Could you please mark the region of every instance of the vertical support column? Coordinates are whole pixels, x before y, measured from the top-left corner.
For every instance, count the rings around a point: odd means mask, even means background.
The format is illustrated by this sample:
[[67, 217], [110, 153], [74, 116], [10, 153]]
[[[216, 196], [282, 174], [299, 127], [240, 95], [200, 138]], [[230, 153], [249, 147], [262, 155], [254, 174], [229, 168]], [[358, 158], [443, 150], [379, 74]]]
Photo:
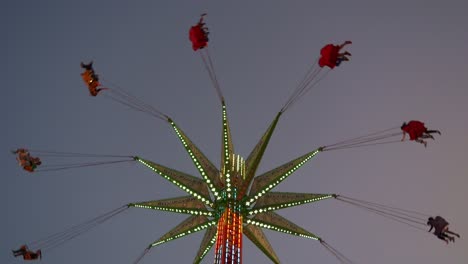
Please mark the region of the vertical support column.
[[218, 217], [218, 223], [217, 238], [215, 250], [215, 264], [242, 264], [242, 246], [243, 224], [243, 209], [241, 201], [238, 200], [238, 191], [240, 186], [242, 185], [245, 173], [245, 164], [243, 159], [238, 155], [227, 153], [226, 154], [225, 167], [220, 171], [226, 173], [222, 179], [224, 180], [225, 187], [216, 203], [217, 204], [215, 217]]
[[218, 221], [217, 240], [215, 250], [215, 264], [242, 264], [242, 238], [243, 218], [240, 212], [238, 204], [236, 200], [228, 200], [227, 206]]

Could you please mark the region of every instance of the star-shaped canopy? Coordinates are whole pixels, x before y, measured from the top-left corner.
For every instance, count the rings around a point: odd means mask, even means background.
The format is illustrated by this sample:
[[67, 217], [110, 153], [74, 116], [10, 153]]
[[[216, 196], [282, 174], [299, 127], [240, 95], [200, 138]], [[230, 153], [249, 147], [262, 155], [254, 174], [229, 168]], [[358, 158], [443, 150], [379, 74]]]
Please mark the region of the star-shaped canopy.
[[321, 148], [316, 149], [260, 175], [254, 176], [282, 113], [280, 111], [245, 161], [234, 153], [234, 149], [227, 114], [226, 103], [222, 100], [222, 138], [221, 161], [220, 169], [216, 168], [203, 153], [175, 123], [171, 118], [167, 119], [199, 172], [201, 178], [178, 171], [139, 157], [135, 159], [189, 194], [189, 196], [178, 197], [169, 199], [130, 203], [129, 207], [143, 208], [191, 215], [160, 238], [149, 245], [150, 248], [202, 230], [206, 230], [195, 259], [193, 263], [200, 263], [214, 244], [217, 236], [217, 221], [219, 217], [216, 210], [228, 199], [236, 199], [241, 206], [240, 212], [245, 220], [243, 224], [243, 233], [274, 263], [280, 263], [279, 259], [263, 232], [262, 228], [315, 240], [321, 240], [318, 236], [302, 228], [274, 212], [281, 209], [319, 201], [333, 197], [333, 194], [293, 193], [287, 192], [272, 192], [270, 191], [321, 151]]

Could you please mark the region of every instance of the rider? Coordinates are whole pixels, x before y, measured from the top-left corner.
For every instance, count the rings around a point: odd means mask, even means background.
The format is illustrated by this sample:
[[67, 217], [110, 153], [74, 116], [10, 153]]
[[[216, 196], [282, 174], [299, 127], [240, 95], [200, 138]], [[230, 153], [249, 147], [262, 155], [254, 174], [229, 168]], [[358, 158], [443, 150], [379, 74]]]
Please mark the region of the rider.
[[18, 155], [17, 156], [16, 158], [19, 163], [19, 165], [24, 168], [23, 169], [27, 171], [32, 172], [42, 163], [39, 157], [32, 157], [27, 149], [26, 149], [21, 148], [11, 152]]
[[445, 219], [440, 216], [436, 216], [435, 218], [431, 217], [429, 217], [427, 223], [430, 227], [429, 231], [427, 232], [431, 232], [433, 228], [434, 230], [434, 235], [436, 235], [439, 239], [444, 240], [448, 245], [449, 241], [454, 242], [455, 240], [456, 239], [452, 236], [447, 235], [450, 234], [456, 236], [460, 239], [460, 235], [454, 232], [450, 231], [448, 227], [450, 225], [449, 224]]
[[98, 88], [100, 85], [98, 75], [96, 75], [92, 65], [93, 64], [92, 60], [89, 64], [84, 64], [86, 63], [81, 62], [81, 67], [86, 70], [81, 74], [81, 75], [89, 90], [91, 96], [97, 96], [100, 91], [102, 90], [106, 90], [108, 88]]
[[192, 47], [194, 51], [205, 48], [206, 47], [209, 40], [208, 35], [209, 34], [208, 29], [205, 25], [204, 20], [203, 22], [205, 14], [205, 13], [201, 15], [200, 19], [196, 25], [191, 27], [189, 31], [189, 38], [192, 43]]
[[41, 250], [36, 250], [38, 251], [34, 252], [28, 249], [29, 248], [25, 245], [22, 245], [19, 249], [15, 250], [12, 250], [14, 257], [24, 256], [23, 257], [23, 259], [26, 260], [35, 260], [39, 258], [40, 260], [42, 257], [42, 255]]
[[423, 122], [415, 120], [413, 120], [409, 122], [408, 123], [404, 122], [401, 127], [401, 129], [403, 132], [403, 137], [401, 141], [404, 141], [405, 139], [406, 134], [409, 134], [410, 138], [410, 140], [413, 140], [419, 143], [424, 144], [425, 148], [427, 146], [427, 142], [422, 139], [430, 138], [433, 139], [435, 138], [430, 134], [436, 133], [441, 134], [441, 132], [437, 130], [428, 130], [425, 126]]
[[345, 46], [353, 43], [350, 41], [345, 41], [345, 42], [339, 45], [329, 44], [325, 45], [321, 50], [320, 52], [321, 56], [318, 63], [320, 67], [328, 66], [331, 70], [332, 69], [338, 66], [344, 61], [349, 61], [349, 58], [346, 56], [351, 56], [351, 53], [347, 52], [348, 51], [342, 52], [339, 51]]

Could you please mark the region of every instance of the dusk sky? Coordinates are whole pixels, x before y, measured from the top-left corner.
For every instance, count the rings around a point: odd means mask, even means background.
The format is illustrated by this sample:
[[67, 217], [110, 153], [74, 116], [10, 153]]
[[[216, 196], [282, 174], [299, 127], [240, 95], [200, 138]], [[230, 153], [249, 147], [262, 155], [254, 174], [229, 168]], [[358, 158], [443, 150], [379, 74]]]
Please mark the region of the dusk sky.
[[[4, 200], [0, 228], [0, 263], [22, 263], [11, 255], [12, 249], [63, 230], [131, 202], [154, 200], [186, 195], [183, 191], [139, 163], [126, 163], [53, 172], [27, 173], [20, 168], [10, 151], [17, 148], [99, 154], [135, 155], [193, 175], [199, 174], [171, 127], [165, 122], [117, 103], [104, 96], [90, 97], [80, 75], [80, 62], [94, 61], [94, 67], [104, 83], [120, 87], [172, 117], [216, 166], [220, 163], [221, 137], [221, 106], [199, 55], [191, 49], [187, 31], [204, 12], [210, 32], [209, 50], [227, 106], [235, 152], [246, 158], [268, 126], [319, 55], [323, 45], [353, 40], [347, 50], [352, 53], [351, 60], [334, 69], [309, 93], [283, 115], [271, 140], [257, 175], [322, 146], [400, 125], [405, 121], [421, 120], [431, 129], [443, 132], [425, 146], [411, 141], [320, 153], [274, 190], [286, 192], [333, 193], [445, 217], [462, 237], [447, 245], [433, 235], [333, 199], [282, 210], [278, 213], [325, 240], [354, 262], [361, 264], [421, 263], [428, 264], [462, 264], [468, 262], [468, 57], [468, 4], [467, 0], [324, 1], [128, 1], [31, 1], [21, 0], [3, 2], [0, 14], [2, 40], [0, 46], [6, 61], [1, 64], [2, 94], [1, 98], [2, 128], [0, 159], [4, 168], [0, 194]], [[189, 216], [166, 212], [132, 208], [51, 251], [44, 251], [41, 263], [54, 264], [111, 263], [132, 263], [147, 246]], [[340, 263], [319, 242], [265, 230], [266, 234], [282, 263]], [[204, 233], [200, 232], [153, 248], [140, 263], [192, 263]], [[266, 256], [244, 236], [243, 263], [271, 263]], [[202, 263], [213, 263], [212, 249]]]

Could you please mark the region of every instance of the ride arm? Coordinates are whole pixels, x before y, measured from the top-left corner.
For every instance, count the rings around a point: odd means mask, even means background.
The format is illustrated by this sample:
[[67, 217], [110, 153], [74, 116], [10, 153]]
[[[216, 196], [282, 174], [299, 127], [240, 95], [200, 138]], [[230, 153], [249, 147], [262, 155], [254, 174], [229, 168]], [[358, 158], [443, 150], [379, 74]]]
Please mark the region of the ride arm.
[[193, 233], [200, 231], [216, 224], [216, 221], [210, 220], [205, 216], [191, 216], [175, 227], [159, 239], [150, 244], [148, 248], [151, 248], [170, 241], [174, 240]]
[[219, 177], [219, 171], [198, 148], [178, 126], [169, 118], [167, 120], [173, 128], [182, 144], [189, 155], [192, 161], [202, 177], [205, 182], [215, 197], [218, 198], [219, 194], [219, 190], [223, 187]]
[[247, 224], [251, 224], [263, 228], [292, 235], [310, 239], [320, 241], [321, 238], [310, 232], [300, 227], [292, 222], [281, 216], [275, 213], [271, 212], [263, 213], [257, 215], [251, 219], [247, 219]]
[[261, 175], [256, 177], [253, 182], [249, 195], [250, 197], [246, 203], [246, 207], [252, 204], [268, 192], [275, 187], [302, 166], [313, 157], [321, 151], [323, 150], [323, 148], [319, 148], [315, 150], [295, 159], [276, 168]]
[[238, 197], [243, 197], [247, 192], [248, 188], [252, 182], [254, 178], [257, 169], [260, 163], [264, 153], [267, 147], [276, 126], [282, 113], [283, 112], [279, 112], [264, 134], [259, 141], [247, 158], [245, 164], [246, 168], [245, 179], [240, 189]]
[[246, 225], [243, 229], [243, 233], [271, 260], [276, 264], [280, 263], [279, 259], [272, 247], [270, 243], [260, 227], [253, 225]]
[[[227, 116], [227, 112], [226, 107], [224, 100], [222, 102], [222, 129], [223, 133], [221, 145], [221, 157], [220, 174], [221, 180], [225, 185], [230, 196], [232, 191], [231, 186], [235, 180], [236, 183], [243, 180], [238, 177], [233, 179], [232, 171], [233, 167], [233, 162], [232, 158], [234, 155], [234, 150], [230, 128]], [[215, 198], [220, 198], [219, 196]]]
[[285, 208], [297, 206], [302, 205], [307, 203], [311, 203], [321, 201], [326, 199], [333, 198], [333, 194], [324, 194], [302, 193], [278, 192], [270, 192], [258, 199], [254, 206], [248, 211], [248, 215], [254, 215], [265, 212], [274, 211]]
[[135, 159], [155, 172], [174, 184], [178, 187], [207, 205], [210, 206], [212, 205], [211, 198], [208, 191], [206, 183], [201, 179], [167, 167], [163, 166], [142, 158], [136, 157]]
[[195, 264], [199, 264], [204, 258], [208, 252], [212, 247], [216, 241], [217, 228], [214, 225], [209, 227], [204, 236], [200, 245], [199, 251], [198, 252], [193, 262]]
[[181, 197], [167, 199], [133, 203], [128, 204], [128, 207], [142, 208], [156, 210], [167, 211], [177, 213], [196, 215], [212, 216], [212, 213], [206, 209], [206, 207], [198, 198], [191, 196], [185, 196]]

